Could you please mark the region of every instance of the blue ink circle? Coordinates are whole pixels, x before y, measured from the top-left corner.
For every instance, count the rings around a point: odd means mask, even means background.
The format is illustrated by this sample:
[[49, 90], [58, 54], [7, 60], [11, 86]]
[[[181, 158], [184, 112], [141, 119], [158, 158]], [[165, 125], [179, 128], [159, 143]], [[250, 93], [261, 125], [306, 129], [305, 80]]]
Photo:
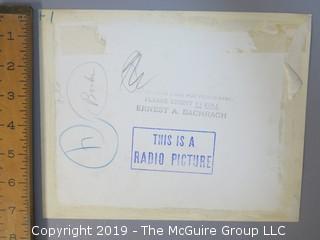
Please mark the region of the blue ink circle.
[[62, 131], [60, 135], [59, 136], [59, 144], [60, 148], [63, 153], [70, 161], [79, 166], [90, 169], [100, 169], [105, 167], [109, 165], [115, 158], [117, 154], [119, 145], [119, 138], [118, 134], [116, 130], [111, 124], [106, 121], [102, 119], [97, 119], [99, 120], [106, 124], [107, 126], [111, 128], [115, 135], [115, 137], [116, 145], [113, 153], [111, 158], [106, 160], [102, 165], [94, 166], [86, 165], [77, 161], [68, 154], [68, 152], [79, 150], [95, 148], [98, 148], [96, 147], [84, 147], [76, 148], [66, 151], [62, 143], [62, 140], [65, 134], [74, 129], [77, 128], [81, 131], [81, 128], [85, 128], [90, 129], [92, 130], [104, 140], [105, 139], [103, 135], [99, 130], [94, 127], [87, 125], [76, 125], [69, 127]]

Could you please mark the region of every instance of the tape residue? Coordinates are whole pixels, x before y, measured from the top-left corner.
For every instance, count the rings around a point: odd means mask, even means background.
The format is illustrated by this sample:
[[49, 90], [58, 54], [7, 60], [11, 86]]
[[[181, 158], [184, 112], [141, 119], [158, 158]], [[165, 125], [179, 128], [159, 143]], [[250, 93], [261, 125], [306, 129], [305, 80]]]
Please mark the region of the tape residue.
[[301, 88], [303, 84], [303, 82], [298, 73], [286, 62], [284, 65], [285, 66], [285, 70], [287, 82], [288, 92], [288, 99], [291, 100], [294, 98]]
[[89, 26], [84, 25], [80, 26], [64, 26], [61, 31], [59, 41], [60, 39], [61, 48], [64, 54], [104, 54], [106, 46], [106, 41], [98, 31], [98, 27], [94, 26]]

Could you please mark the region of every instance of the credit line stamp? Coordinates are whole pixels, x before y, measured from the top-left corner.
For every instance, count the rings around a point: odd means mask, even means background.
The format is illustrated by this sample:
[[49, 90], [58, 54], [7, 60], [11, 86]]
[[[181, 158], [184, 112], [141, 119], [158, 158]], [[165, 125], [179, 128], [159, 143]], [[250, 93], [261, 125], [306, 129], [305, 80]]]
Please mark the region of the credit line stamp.
[[213, 174], [216, 137], [216, 132], [212, 131], [174, 129], [143, 127], [133, 127], [132, 132], [131, 165], [131, 170], [155, 171], [164, 172], [186, 173], [195, 174]]

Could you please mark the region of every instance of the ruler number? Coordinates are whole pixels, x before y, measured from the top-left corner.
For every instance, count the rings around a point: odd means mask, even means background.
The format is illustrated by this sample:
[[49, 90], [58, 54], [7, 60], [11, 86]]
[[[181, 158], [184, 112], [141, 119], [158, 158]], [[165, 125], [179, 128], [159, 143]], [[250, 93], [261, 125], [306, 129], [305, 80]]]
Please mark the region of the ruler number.
[[8, 208], [10, 211], [11, 215], [13, 215], [15, 211], [16, 207], [14, 206], [9, 206]]
[[11, 32], [7, 32], [8, 36], [7, 40], [14, 40], [13, 33], [14, 32], [9, 31]]
[[10, 91], [7, 93], [8, 97], [7, 96], [8, 100], [14, 100], [15, 96], [14, 92], [12, 91]]
[[15, 187], [16, 183], [16, 180], [12, 178], [8, 180], [8, 185], [11, 187]]
[[12, 71], [15, 70], [15, 63], [11, 61], [9, 62], [7, 62], [7, 69], [8, 71]]
[[14, 122], [12, 121], [8, 123], [7, 127], [11, 129], [12, 130], [16, 129], [15, 128]]
[[13, 149], [9, 149], [8, 152], [8, 158], [13, 159], [15, 156], [14, 150]]
[[10, 234], [9, 239], [10, 240], [16, 240], [16, 234]]

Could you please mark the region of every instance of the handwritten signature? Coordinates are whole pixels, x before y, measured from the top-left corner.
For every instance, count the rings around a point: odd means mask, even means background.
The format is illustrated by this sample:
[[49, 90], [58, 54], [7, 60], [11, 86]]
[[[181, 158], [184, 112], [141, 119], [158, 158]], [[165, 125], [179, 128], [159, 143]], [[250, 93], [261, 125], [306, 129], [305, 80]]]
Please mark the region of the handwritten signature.
[[142, 59], [142, 54], [139, 50], [135, 50], [127, 59], [123, 67], [121, 74], [122, 81], [121, 82], [121, 86], [122, 86], [128, 91], [132, 93], [136, 91], [137, 90], [141, 89], [149, 83], [151, 79], [147, 79], [147, 81], [144, 77], [144, 72], [139, 72], [138, 68]]
[[98, 106], [97, 100], [95, 94], [95, 90], [94, 86], [95, 80], [95, 70], [93, 67], [92, 72], [89, 76], [85, 75], [84, 78], [89, 81], [89, 87], [88, 92], [82, 92], [81, 95], [82, 100], [83, 100], [89, 104], [96, 106]]
[[102, 112], [104, 107], [106, 103], [108, 87], [107, 89], [107, 76], [104, 67], [100, 64], [96, 62], [86, 62], [76, 66], [72, 71], [69, 78], [67, 88], [67, 98], [70, 104], [72, 110], [79, 116], [84, 119], [90, 119], [97, 116]]

